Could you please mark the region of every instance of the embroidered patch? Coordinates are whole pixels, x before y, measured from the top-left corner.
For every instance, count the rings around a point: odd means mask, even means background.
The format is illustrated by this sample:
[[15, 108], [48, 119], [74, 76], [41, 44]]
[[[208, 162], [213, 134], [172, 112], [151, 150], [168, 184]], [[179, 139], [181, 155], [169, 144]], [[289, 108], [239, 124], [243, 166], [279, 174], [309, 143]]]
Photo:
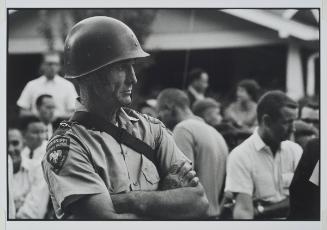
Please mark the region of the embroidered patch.
[[60, 171], [62, 167], [65, 162], [68, 155], [70, 142], [69, 138], [61, 136], [60, 136], [56, 138], [55, 138], [48, 144], [47, 149], [47, 161], [52, 165], [52, 169], [56, 174]]

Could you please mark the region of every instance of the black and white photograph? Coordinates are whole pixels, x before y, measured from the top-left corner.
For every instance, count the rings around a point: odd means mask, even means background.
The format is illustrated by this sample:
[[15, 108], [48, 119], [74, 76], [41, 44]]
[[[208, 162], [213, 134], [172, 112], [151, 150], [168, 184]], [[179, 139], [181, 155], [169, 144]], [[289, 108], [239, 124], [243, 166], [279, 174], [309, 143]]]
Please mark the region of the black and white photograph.
[[6, 169], [6, 219], [9, 223], [23, 221], [35, 221], [76, 222], [82, 226], [84, 221], [111, 223], [117, 221], [191, 221], [195, 224], [208, 222], [267, 221], [289, 223], [322, 221], [320, 172], [321, 160], [321, 46], [321, 8], [139, 8], [7, 8], [6, 85], [6, 135], [7, 140]]

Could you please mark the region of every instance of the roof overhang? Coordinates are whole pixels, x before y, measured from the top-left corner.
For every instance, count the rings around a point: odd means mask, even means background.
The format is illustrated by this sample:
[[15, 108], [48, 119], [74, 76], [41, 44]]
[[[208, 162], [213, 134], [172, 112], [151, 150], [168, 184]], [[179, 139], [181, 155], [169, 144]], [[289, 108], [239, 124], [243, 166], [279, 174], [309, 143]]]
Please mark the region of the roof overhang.
[[261, 36], [257, 36], [253, 33], [241, 31], [229, 31], [224, 33], [217, 31], [218, 32], [196, 33], [178, 33], [156, 34], [150, 34], [146, 40], [144, 46], [145, 49], [150, 51], [169, 50], [186, 50], [190, 49], [194, 50], [201, 49], [212, 49], [231, 48], [250, 47], [254, 46], [263, 45], [275, 44], [283, 42], [281, 39], [274, 38], [268, 34], [265, 34]]
[[285, 18], [263, 10], [257, 9], [225, 9], [220, 11], [222, 11], [226, 13], [257, 24], [274, 30], [278, 31], [281, 38], [285, 38], [289, 36], [292, 36], [299, 39], [307, 41], [319, 40], [319, 30], [317, 27], [306, 25], [302, 23], [295, 21], [291, 19]]

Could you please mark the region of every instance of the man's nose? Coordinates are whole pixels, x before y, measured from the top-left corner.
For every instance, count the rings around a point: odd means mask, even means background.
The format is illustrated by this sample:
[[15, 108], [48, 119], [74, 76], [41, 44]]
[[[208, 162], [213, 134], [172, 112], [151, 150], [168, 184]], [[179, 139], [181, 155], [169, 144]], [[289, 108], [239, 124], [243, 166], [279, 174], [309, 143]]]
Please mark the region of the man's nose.
[[8, 152], [11, 156], [14, 152], [14, 148], [12, 144], [9, 144], [8, 147]]
[[43, 132], [39, 132], [37, 136], [38, 137], [38, 141], [39, 139], [40, 141], [46, 139], [46, 131], [41, 131]]
[[135, 73], [133, 65], [132, 67], [131, 65], [130, 70], [128, 74], [128, 82], [132, 84], [136, 84], [137, 82], [136, 74]]

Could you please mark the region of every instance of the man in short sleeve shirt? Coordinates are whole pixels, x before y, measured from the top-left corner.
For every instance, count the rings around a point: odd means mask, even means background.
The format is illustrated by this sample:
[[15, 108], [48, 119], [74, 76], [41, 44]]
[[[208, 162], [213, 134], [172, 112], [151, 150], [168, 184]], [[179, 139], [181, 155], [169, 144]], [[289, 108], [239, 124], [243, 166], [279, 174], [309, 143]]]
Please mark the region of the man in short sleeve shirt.
[[189, 106], [189, 100], [186, 93], [178, 89], [172, 88], [162, 90], [158, 97], [158, 112], [162, 120], [168, 127], [172, 129], [174, 139], [177, 145], [180, 149], [193, 163], [198, 176], [205, 190], [209, 203], [209, 208], [208, 212], [209, 218], [214, 219], [219, 218], [220, 212], [220, 199], [226, 174], [226, 161], [228, 153], [228, 148], [224, 139], [221, 134], [208, 124], [201, 118], [193, 114]]
[[74, 111], [75, 101], [77, 97], [77, 93], [73, 84], [57, 74], [60, 68], [60, 58], [58, 53], [46, 53], [43, 57], [42, 70], [44, 73], [43, 75], [35, 79], [28, 82], [24, 88], [16, 104], [20, 107], [20, 113], [23, 115], [38, 114], [36, 102], [38, 97], [44, 94], [48, 94], [52, 96], [55, 104], [55, 109], [54, 113], [55, 117], [69, 117], [72, 113]]
[[257, 115], [259, 126], [250, 137], [232, 151], [228, 158], [227, 165], [227, 174], [225, 192], [233, 192], [236, 202], [233, 215], [235, 219], [272, 218], [286, 217], [289, 206], [289, 187], [294, 173], [302, 153], [302, 149], [299, 145], [288, 140], [293, 130], [293, 122], [296, 118], [297, 110], [297, 104], [281, 91], [271, 91], [263, 95], [258, 104]]
[[97, 120], [92, 119], [89, 126], [77, 121], [63, 122], [50, 140], [47, 149], [47, 153], [42, 163], [45, 177], [47, 181], [57, 217], [61, 218], [92, 219], [110, 219], [161, 218], [168, 219], [201, 218], [205, 216], [208, 208], [208, 202], [201, 184], [192, 169], [191, 163], [176, 146], [170, 134], [159, 120], [140, 114], [133, 110], [124, 107], [131, 103], [132, 88], [137, 82], [133, 67], [134, 59], [149, 56], [142, 50], [132, 30], [121, 22], [110, 17], [93, 17], [84, 20], [75, 25], [66, 39], [65, 52], [66, 78], [74, 79], [79, 86], [80, 94], [75, 115], [79, 113], [91, 115], [98, 118], [105, 125], [110, 124], [118, 128], [130, 141], [137, 139], [154, 151], [154, 161], [144, 154], [138, 151], [134, 144], [128, 144], [119, 140], [107, 131], [102, 129], [95, 125]]

